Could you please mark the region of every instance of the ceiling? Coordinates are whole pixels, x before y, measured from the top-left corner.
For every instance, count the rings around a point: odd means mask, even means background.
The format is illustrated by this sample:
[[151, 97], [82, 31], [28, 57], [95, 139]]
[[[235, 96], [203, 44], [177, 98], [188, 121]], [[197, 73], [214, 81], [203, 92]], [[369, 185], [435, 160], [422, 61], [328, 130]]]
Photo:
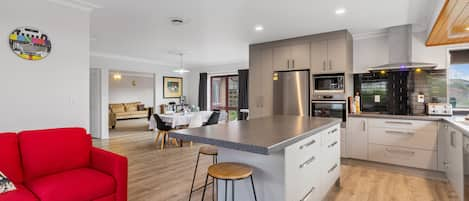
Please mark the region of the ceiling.
[[[122, 58], [162, 65], [179, 65], [180, 57], [167, 52], [184, 52], [186, 67], [191, 68], [233, 64], [248, 64], [248, 44], [263, 42], [344, 29], [348, 29], [353, 33], [364, 33], [392, 26], [417, 23], [427, 24], [429, 15], [433, 12], [433, 5], [426, 0], [314, 0], [159, 0], [86, 0], [96, 6], [91, 15], [91, 49], [93, 57], [104, 57], [116, 59]], [[188, 23], [183, 25], [175, 26], [170, 23], [170, 17], [184, 17]], [[337, 16], [334, 11], [339, 8], [346, 8], [346, 13], [342, 16]], [[254, 25], [262, 24], [265, 29], [261, 32], [254, 31]]]

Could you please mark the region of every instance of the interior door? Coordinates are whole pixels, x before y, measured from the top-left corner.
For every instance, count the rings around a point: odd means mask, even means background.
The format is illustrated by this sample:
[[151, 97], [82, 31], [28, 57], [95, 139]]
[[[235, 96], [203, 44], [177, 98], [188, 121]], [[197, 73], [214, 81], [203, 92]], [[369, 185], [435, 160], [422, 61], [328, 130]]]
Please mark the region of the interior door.
[[311, 70], [311, 74], [323, 73], [326, 72], [327, 62], [327, 41], [312, 41], [310, 45], [310, 52]]
[[453, 128], [449, 128], [449, 135], [447, 135], [446, 157], [447, 159], [446, 170], [446, 174], [450, 183], [453, 187], [460, 199], [458, 200], [463, 200], [464, 196], [464, 179], [463, 156], [463, 138], [462, 133], [457, 130]]
[[289, 68], [292, 64], [290, 63], [291, 57], [291, 47], [289, 46], [280, 46], [282, 47], [277, 47], [273, 48], [273, 69], [276, 71], [288, 70]]
[[309, 69], [310, 67], [310, 46], [309, 42], [304, 44], [300, 44], [291, 46], [291, 57], [292, 61], [291, 62], [290, 67], [296, 70], [303, 69]]

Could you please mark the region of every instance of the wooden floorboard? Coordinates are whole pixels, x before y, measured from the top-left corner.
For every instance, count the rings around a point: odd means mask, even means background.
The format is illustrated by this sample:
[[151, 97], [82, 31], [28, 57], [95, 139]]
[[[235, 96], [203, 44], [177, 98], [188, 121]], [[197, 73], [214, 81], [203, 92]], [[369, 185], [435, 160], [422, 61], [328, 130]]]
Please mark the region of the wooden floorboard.
[[[111, 138], [107, 140], [93, 140], [94, 146], [100, 147], [128, 157], [129, 163], [129, 176], [128, 195], [129, 201], [187, 201], [193, 173], [197, 152], [199, 145], [195, 144], [191, 149], [187, 144], [182, 148], [176, 147], [172, 145], [162, 151], [154, 143], [155, 133], [148, 131], [126, 131], [117, 135], [111, 134]], [[381, 168], [358, 163], [344, 163], [341, 168], [341, 189], [333, 188], [325, 200], [330, 201], [456, 201], [456, 195], [445, 181], [430, 179], [425, 177], [402, 173]], [[197, 179], [197, 186], [202, 185], [207, 168], [211, 162], [211, 157], [202, 157]], [[201, 191], [194, 194], [193, 200], [201, 200]], [[210, 187], [205, 200], [212, 200]]]

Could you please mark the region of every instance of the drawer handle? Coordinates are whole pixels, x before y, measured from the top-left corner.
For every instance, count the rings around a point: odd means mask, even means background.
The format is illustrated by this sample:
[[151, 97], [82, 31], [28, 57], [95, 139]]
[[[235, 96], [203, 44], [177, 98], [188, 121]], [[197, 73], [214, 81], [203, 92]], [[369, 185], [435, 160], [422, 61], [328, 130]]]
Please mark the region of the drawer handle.
[[332, 144], [328, 145], [328, 148], [334, 147], [337, 143], [338, 145], [338, 141], [333, 142]]
[[303, 163], [299, 165], [299, 168], [302, 168], [308, 165], [314, 161], [315, 159], [315, 157], [313, 156], [307, 160]]
[[328, 172], [329, 173], [330, 173], [335, 170], [338, 166], [337, 164], [333, 164], [335, 165], [329, 169]]
[[398, 131], [386, 130], [385, 133], [392, 134], [399, 134], [408, 135], [412, 135], [416, 134], [414, 132], [410, 132]]
[[312, 187], [302, 199], [299, 200], [302, 201], [308, 200], [308, 199], [311, 195], [314, 190], [315, 190], [315, 187]]
[[332, 134], [336, 132], [337, 132], [338, 129], [336, 128], [328, 132], [328, 134]]
[[415, 155], [415, 152], [413, 151], [402, 150], [392, 149], [386, 148], [386, 151], [390, 153], [399, 154]]
[[385, 123], [392, 124], [399, 124], [412, 125], [412, 122], [407, 122], [393, 121], [385, 121]]
[[311, 141], [305, 144], [300, 146], [299, 149], [301, 150], [316, 143], [316, 140], [311, 140]]

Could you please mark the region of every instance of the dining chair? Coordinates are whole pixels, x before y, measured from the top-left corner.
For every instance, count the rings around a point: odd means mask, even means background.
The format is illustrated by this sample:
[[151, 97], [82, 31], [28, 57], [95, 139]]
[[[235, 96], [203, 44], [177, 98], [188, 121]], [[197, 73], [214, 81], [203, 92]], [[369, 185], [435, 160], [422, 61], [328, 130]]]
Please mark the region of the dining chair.
[[[155, 144], [157, 144], [160, 137], [161, 136], [162, 136], [160, 149], [163, 150], [164, 148], [165, 140], [167, 137], [169, 141], [169, 131], [172, 130], [173, 130], [171, 126], [166, 125], [166, 123], [162, 120], [158, 114], [154, 114], [154, 118], [156, 122], [158, 131], [158, 134], [155, 140]], [[175, 146], [178, 146], [177, 140], [175, 139], [173, 139], [173, 143], [177, 145]]]
[[203, 126], [214, 125], [214, 124], [218, 124], [220, 115], [220, 112], [216, 111], [212, 112], [212, 113], [207, 121], [208, 122], [203, 123]]

